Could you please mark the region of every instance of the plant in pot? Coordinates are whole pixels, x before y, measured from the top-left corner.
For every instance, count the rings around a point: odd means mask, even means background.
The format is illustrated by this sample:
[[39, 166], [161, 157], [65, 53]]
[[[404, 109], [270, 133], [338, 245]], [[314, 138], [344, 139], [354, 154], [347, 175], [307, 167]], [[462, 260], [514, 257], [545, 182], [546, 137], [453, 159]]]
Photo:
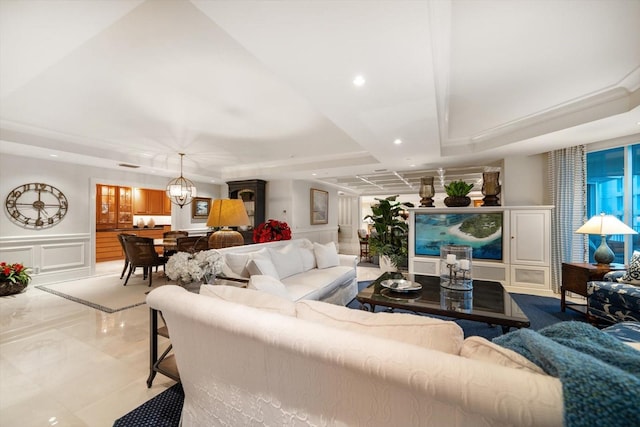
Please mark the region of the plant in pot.
[[30, 275], [28, 273], [28, 268], [25, 268], [21, 263], [14, 263], [12, 264], [4, 262], [0, 262], [0, 296], [4, 296], [22, 292], [28, 285], [31, 279]]
[[444, 186], [447, 196], [444, 200], [445, 205], [449, 207], [460, 207], [469, 206], [472, 200], [467, 196], [475, 184], [468, 184], [461, 180], [457, 181], [453, 181], [449, 184]]
[[365, 216], [364, 220], [369, 219], [373, 221], [372, 225], [374, 229], [369, 238], [369, 248], [372, 255], [378, 255], [380, 259], [381, 268], [383, 268], [383, 259], [386, 258], [389, 264], [397, 269], [402, 269], [408, 267], [408, 226], [405, 215], [407, 207], [415, 207], [411, 202], [404, 203], [396, 201], [398, 195], [380, 199], [376, 198], [378, 203], [371, 206], [372, 214]]

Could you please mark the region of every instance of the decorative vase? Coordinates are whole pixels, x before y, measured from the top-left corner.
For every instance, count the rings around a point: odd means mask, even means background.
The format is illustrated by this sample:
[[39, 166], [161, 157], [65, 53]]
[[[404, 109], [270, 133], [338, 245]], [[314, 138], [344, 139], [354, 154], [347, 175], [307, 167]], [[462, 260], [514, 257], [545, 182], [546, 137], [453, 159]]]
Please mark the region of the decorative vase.
[[483, 172], [483, 182], [482, 186], [481, 191], [484, 196], [482, 206], [500, 206], [500, 204], [498, 196], [501, 191], [501, 187], [499, 183], [499, 172]]
[[470, 205], [471, 201], [470, 197], [466, 196], [449, 196], [444, 199], [444, 201], [445, 205], [449, 207], [465, 207]]
[[421, 177], [421, 184], [419, 192], [421, 198], [421, 202], [420, 207], [434, 207], [433, 202], [433, 196], [435, 195], [434, 182], [434, 177], [433, 176], [429, 177]]
[[137, 227], [140, 228], [144, 228], [145, 224], [144, 220], [143, 218], [139, 218], [137, 221]]
[[20, 293], [28, 286], [28, 283], [24, 283], [20, 282], [15, 283], [7, 280], [8, 281], [0, 281], [0, 296], [5, 296]]
[[148, 221], [147, 224], [148, 228], [154, 228], [155, 226], [155, 221], [152, 216]]

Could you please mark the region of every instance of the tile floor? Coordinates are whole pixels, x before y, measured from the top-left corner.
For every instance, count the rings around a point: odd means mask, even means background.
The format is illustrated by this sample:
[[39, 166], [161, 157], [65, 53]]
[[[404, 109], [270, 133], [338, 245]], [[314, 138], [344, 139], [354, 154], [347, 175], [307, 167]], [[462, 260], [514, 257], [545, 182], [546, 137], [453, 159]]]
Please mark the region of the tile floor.
[[[111, 426], [115, 420], [175, 383], [161, 374], [157, 375], [150, 390], [146, 385], [149, 360], [149, 309], [144, 305], [112, 314], [108, 314], [39, 290], [30, 285], [24, 293], [0, 298], [0, 427], [59, 426]], [[121, 271], [122, 261], [99, 263], [96, 268], [96, 275]], [[358, 280], [374, 280], [379, 274], [379, 269], [358, 267]]]

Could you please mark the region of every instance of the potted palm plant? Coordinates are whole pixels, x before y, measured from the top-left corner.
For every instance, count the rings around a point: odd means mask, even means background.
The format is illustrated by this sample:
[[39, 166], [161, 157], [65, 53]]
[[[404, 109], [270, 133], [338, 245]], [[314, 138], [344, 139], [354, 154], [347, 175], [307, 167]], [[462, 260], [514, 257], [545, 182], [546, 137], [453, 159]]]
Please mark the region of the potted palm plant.
[[372, 255], [378, 255], [380, 259], [380, 265], [383, 270], [402, 269], [408, 267], [408, 225], [404, 216], [406, 207], [415, 207], [411, 202], [403, 203], [396, 201], [398, 195], [381, 199], [375, 198], [379, 202], [371, 207], [372, 211], [372, 215], [368, 215], [363, 219], [372, 219], [374, 229], [369, 238], [369, 248]]
[[469, 206], [472, 200], [467, 196], [475, 184], [468, 184], [461, 180], [457, 181], [453, 181], [449, 184], [444, 186], [446, 194], [449, 196], [444, 199], [445, 205], [449, 207], [458, 207]]

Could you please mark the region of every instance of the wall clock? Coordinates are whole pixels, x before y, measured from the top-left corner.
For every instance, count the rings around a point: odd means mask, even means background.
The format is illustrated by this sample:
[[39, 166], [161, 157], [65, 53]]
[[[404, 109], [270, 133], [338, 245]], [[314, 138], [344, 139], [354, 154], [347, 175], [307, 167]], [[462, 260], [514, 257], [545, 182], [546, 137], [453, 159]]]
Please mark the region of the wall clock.
[[7, 211], [12, 220], [26, 227], [39, 229], [49, 227], [54, 225], [61, 221], [66, 214], [68, 209], [68, 202], [66, 196], [58, 189], [48, 184], [40, 183], [29, 183], [17, 187], [10, 192], [6, 198], [5, 205]]

